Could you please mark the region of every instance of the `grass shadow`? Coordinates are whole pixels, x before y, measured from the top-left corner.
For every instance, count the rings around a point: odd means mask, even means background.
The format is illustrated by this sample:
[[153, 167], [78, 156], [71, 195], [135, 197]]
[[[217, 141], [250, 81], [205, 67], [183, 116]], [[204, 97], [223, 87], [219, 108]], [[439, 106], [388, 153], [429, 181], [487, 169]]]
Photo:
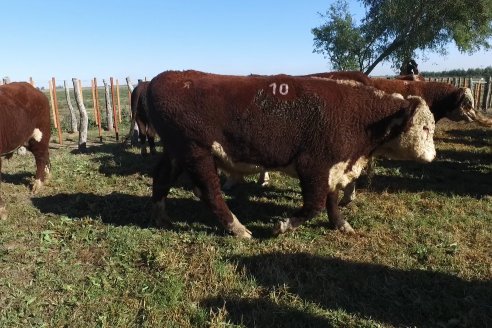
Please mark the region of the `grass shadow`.
[[[323, 257], [305, 253], [287, 254], [283, 252], [251, 256], [242, 256], [231, 258], [241, 267], [245, 268], [246, 272], [254, 277], [257, 283], [270, 290], [286, 287], [290, 293], [296, 294], [304, 301], [308, 301], [330, 310], [343, 310], [347, 313], [397, 326], [407, 326], [430, 327], [452, 325], [463, 327], [490, 327], [492, 323], [492, 298], [492, 281], [468, 281], [449, 274], [420, 270], [402, 270], [376, 264], [351, 262], [329, 257]], [[277, 316], [276, 326], [291, 327], [291, 316], [285, 317], [270, 311], [272, 307], [267, 304], [265, 308], [257, 307], [245, 310], [239, 306], [232, 306], [228, 308], [231, 320], [235, 321], [239, 318], [250, 318], [249, 323], [256, 316], [262, 317], [268, 315]]]
[[34, 176], [35, 172], [19, 172], [17, 173], [12, 173], [14, 174], [6, 173], [1, 173], [1, 178], [0, 183], [8, 183], [16, 185], [24, 185], [28, 186], [31, 182], [31, 180]]
[[327, 319], [286, 306], [279, 305], [264, 299], [243, 298], [235, 297], [217, 297], [204, 300], [199, 304], [203, 307], [213, 311], [225, 309], [227, 314], [226, 319], [234, 324], [249, 327], [288, 327], [311, 328], [319, 327], [328, 328], [333, 326]]

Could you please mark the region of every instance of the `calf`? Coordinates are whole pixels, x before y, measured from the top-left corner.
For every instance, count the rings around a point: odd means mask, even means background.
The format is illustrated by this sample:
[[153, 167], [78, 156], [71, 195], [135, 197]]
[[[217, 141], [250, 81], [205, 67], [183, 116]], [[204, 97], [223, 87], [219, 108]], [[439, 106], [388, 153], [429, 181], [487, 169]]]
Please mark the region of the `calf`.
[[265, 169], [282, 171], [299, 178], [303, 197], [303, 207], [291, 218], [278, 223], [274, 231], [278, 233], [293, 229], [316, 215], [325, 207], [332, 228], [348, 232], [354, 231], [341, 216], [337, 203], [338, 191], [359, 175], [369, 157], [375, 154], [384, 154], [392, 158], [430, 161], [436, 156], [433, 140], [434, 120], [425, 102], [416, 96], [405, 100], [362, 85], [355, 86], [331, 80], [294, 77], [284, 75], [239, 77], [218, 75], [192, 71], [179, 72], [164, 72], [152, 79], [147, 94], [150, 115], [157, 131], [165, 144], [165, 151], [153, 174], [153, 218], [158, 225], [168, 222], [165, 206], [165, 201], [171, 187], [183, 170], [187, 172], [201, 192], [201, 199], [206, 203], [228, 232], [240, 237], [251, 238], [251, 232], [245, 228], [228, 208], [222, 196], [216, 166], [231, 172], [248, 173]]
[[131, 107], [132, 117], [130, 125], [130, 131], [126, 140], [130, 139], [133, 133], [133, 129], [136, 123], [138, 127], [139, 139], [141, 147], [141, 155], [147, 155], [147, 149], [146, 142], [148, 142], [151, 154], [156, 154], [155, 138], [156, 132], [148, 118], [146, 107], [146, 101], [145, 96], [149, 82], [143, 81], [138, 84], [134, 89], [131, 95]]
[[[2, 157], [10, 158], [17, 149], [24, 146], [34, 154], [37, 169], [36, 172], [36, 178], [32, 187], [33, 193], [37, 192], [44, 182], [49, 171], [49, 151], [48, 149], [50, 137], [50, 111], [49, 102], [46, 96], [28, 83], [21, 82], [17, 82], [0, 86], [0, 179], [1, 177], [1, 165]], [[0, 218], [5, 219], [7, 215], [4, 201], [0, 198]]]

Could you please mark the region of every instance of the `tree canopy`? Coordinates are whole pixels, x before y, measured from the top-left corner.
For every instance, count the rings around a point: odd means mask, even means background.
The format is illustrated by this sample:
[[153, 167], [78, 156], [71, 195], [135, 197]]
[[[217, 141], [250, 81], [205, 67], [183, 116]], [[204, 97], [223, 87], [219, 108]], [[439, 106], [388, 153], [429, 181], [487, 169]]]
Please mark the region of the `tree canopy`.
[[360, 70], [368, 74], [381, 62], [390, 62], [395, 69], [400, 67], [401, 63], [411, 58], [418, 58], [428, 52], [447, 53], [447, 46], [453, 42], [461, 52], [473, 53], [479, 50], [491, 48], [492, 26], [492, 0], [359, 0], [365, 8], [365, 16], [357, 24], [349, 11], [346, 0], [338, 0], [331, 5], [326, 13], [321, 15], [326, 21], [322, 26], [311, 29], [314, 36], [314, 52], [320, 53], [329, 58], [334, 69], [339, 70]]

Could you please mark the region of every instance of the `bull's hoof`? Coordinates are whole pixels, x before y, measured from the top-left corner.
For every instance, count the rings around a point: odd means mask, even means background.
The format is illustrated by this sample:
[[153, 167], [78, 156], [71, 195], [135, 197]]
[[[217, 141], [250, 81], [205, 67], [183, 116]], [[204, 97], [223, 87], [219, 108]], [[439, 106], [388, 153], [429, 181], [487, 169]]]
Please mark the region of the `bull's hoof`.
[[0, 209], [0, 220], [6, 220], [7, 218], [7, 211], [5, 207], [6, 206], [1, 206]]
[[160, 228], [166, 228], [171, 226], [171, 222], [167, 214], [165, 207], [165, 203], [163, 202], [153, 203], [152, 213], [151, 216], [152, 224], [157, 227]]
[[195, 187], [192, 188], [192, 191], [195, 197], [199, 199], [203, 198], [202, 197], [202, 193], [199, 188], [195, 186]]
[[297, 218], [288, 218], [284, 220], [278, 222], [275, 226], [273, 231], [274, 235], [278, 235], [281, 234], [294, 230], [302, 224], [302, 220], [301, 220]]
[[252, 232], [246, 228], [243, 224], [242, 225], [233, 213], [233, 221], [232, 223], [228, 225], [227, 230], [236, 237], [247, 239], [251, 239], [252, 237]]
[[42, 180], [36, 179], [33, 184], [32, 187], [31, 192], [32, 190], [32, 194], [34, 194], [38, 193], [41, 188], [42, 188], [43, 184], [41, 181]]
[[345, 221], [342, 225], [337, 228], [338, 231], [349, 234], [355, 234], [355, 231], [348, 222]]

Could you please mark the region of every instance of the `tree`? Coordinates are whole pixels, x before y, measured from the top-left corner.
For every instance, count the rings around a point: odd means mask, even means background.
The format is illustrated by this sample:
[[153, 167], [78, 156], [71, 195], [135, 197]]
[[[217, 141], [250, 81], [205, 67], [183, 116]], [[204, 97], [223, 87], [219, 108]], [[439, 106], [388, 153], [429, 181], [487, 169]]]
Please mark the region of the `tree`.
[[[453, 41], [460, 51], [470, 53], [483, 49], [491, 49], [489, 41], [492, 36], [492, 1], [484, 0], [360, 0], [366, 10], [366, 14], [359, 25], [353, 24], [352, 14], [348, 13], [346, 0], [337, 0], [322, 17], [327, 18], [327, 22], [321, 26], [312, 30], [314, 37], [314, 52], [322, 53], [331, 60], [334, 69], [354, 69], [348, 63], [358, 62], [358, 69], [368, 74], [379, 64], [386, 61], [392, 63], [393, 68], [399, 68], [402, 62], [412, 58], [418, 58], [428, 52], [447, 53], [446, 46]], [[347, 45], [341, 40], [347, 36], [347, 42], [356, 46]]]

